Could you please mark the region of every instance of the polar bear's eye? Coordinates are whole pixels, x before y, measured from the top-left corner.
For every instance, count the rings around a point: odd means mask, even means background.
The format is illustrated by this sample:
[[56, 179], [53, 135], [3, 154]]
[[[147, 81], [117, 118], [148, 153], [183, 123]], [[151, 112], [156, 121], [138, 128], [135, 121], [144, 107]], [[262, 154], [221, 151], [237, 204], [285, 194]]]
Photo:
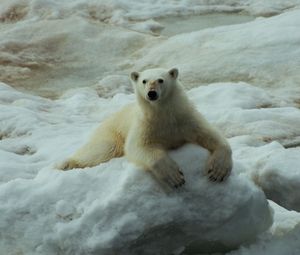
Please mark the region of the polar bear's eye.
[[143, 84], [147, 84], [145, 83], [148, 81], [144, 80], [142, 82]]
[[164, 81], [163, 79], [158, 79], [158, 83], [162, 84]]

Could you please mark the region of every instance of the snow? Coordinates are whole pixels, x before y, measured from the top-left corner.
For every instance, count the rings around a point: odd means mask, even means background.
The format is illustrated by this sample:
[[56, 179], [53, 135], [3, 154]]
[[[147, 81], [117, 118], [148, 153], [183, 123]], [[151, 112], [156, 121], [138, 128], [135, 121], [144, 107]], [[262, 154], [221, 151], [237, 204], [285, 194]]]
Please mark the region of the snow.
[[178, 15], [184, 15], [226, 12], [238, 12], [243, 11], [248, 12], [254, 15], [263, 15], [268, 16], [280, 13], [285, 10], [294, 8], [300, 4], [299, 0], [291, 0], [287, 1], [275, 0], [277, 1], [266, 0], [262, 1], [258, 0], [252, 0], [248, 1], [242, 0], [232, 0], [228, 1], [224, 0], [211, 1], [203, 0], [182, 0], [176, 1], [160, 0], [153, 2], [132, 0], [128, 1], [122, 0], [104, 0], [100, 2], [93, 0], [89, 1], [83, 0], [76, 0], [71, 2], [67, 0], [58, 1], [56, 0], [40, 0], [36, 1], [32, 0], [4, 0], [2, 4], [2, 9], [1, 13], [3, 18], [17, 18], [12, 15], [12, 11], [18, 13], [24, 13], [31, 18], [46, 18], [50, 19], [59, 18], [64, 18], [75, 13], [84, 16], [90, 16], [96, 19], [119, 24], [128, 24], [130, 20], [144, 20], [163, 16]]
[[[235, 0], [227, 1], [185, 0], [131, 1], [117, 0], [94, 1], [82, 0], [69, 1], [43, 0], [2, 0], [0, 7], [0, 115], [0, 254], [103, 254], [120, 251], [141, 254], [140, 249], [149, 249], [150, 254], [168, 253], [191, 254], [216, 250], [222, 254], [243, 255], [254, 254], [291, 255], [300, 253], [300, 195], [298, 191], [300, 182], [300, 86], [299, 68], [300, 64], [300, 0]], [[128, 73], [154, 67], [179, 68], [180, 76], [190, 98], [207, 119], [227, 137], [233, 151], [234, 171], [227, 183], [217, 185], [208, 182], [201, 172], [207, 156], [207, 151], [189, 145], [170, 153], [183, 168], [187, 181], [185, 188], [172, 194], [165, 194], [148, 174], [128, 163], [125, 158], [120, 158], [84, 171], [77, 170], [66, 172], [58, 171], [56, 166], [87, 141], [89, 136], [102, 120], [134, 99]], [[246, 15], [244, 24], [221, 24], [222, 16], [218, 26], [205, 28], [178, 27], [178, 35], [163, 33], [169, 28], [174, 31], [180, 23], [163, 23], [164, 19], [190, 19], [197, 23], [197, 17], [214, 18], [210, 15]]]
[[[272, 222], [272, 215], [263, 193], [248, 179], [246, 169], [249, 164], [240, 157], [236, 157], [234, 173], [225, 184], [212, 184], [202, 175], [207, 156], [207, 151], [191, 145], [170, 153], [183, 169], [187, 183], [183, 190], [172, 194], [164, 194], [152, 177], [127, 162], [125, 158], [114, 159], [109, 162], [84, 171], [78, 170], [63, 172], [56, 170], [56, 164], [68, 156], [87, 140], [89, 134], [106, 115], [135, 99], [132, 95], [118, 94], [111, 99], [102, 99], [97, 96], [97, 91], [90, 89], [72, 90], [61, 99], [53, 101], [19, 92], [1, 83], [1, 123], [2, 139], [0, 148], [1, 176], [0, 196], [1, 202], [0, 210], [2, 215], [0, 225], [3, 230], [0, 247], [4, 253], [21, 251], [26, 254], [55, 254], [62, 251], [66, 254], [81, 253], [93, 253], [109, 254], [108, 250], [125, 254], [139, 254], [141, 248], [151, 254], [179, 250], [183, 247], [188, 252], [227, 251], [252, 241], [258, 233], [265, 231]], [[199, 100], [209, 95], [212, 103], [217, 102], [216, 109], [226, 107], [232, 111], [247, 111], [261, 104], [273, 103], [271, 97], [264, 93], [256, 98], [250, 96], [261, 90], [246, 84], [213, 84], [207, 87], [200, 87], [189, 92], [192, 100], [200, 102], [197, 107], [210, 104]], [[283, 156], [284, 150], [281, 145], [271, 149], [266, 145], [256, 149], [259, 155], [281, 148], [278, 153]], [[285, 194], [286, 188], [275, 186], [272, 191]], [[265, 183], [270, 186], [276, 185], [275, 180], [266, 178]], [[262, 163], [267, 165], [275, 161], [267, 156]], [[11, 242], [15, 239], [21, 240], [17, 246], [12, 247]], [[208, 116], [211, 109], [203, 107], [203, 113]], [[288, 181], [293, 177], [289, 175], [282, 179]], [[289, 160], [290, 166], [298, 162]], [[241, 144], [239, 150], [248, 148]], [[199, 237], [199, 233], [206, 233], [203, 237]], [[268, 242], [272, 243], [275, 239], [269, 238]], [[175, 242], [170, 243], [171, 236]], [[160, 236], [158, 245], [157, 235]]]
[[299, 233], [300, 229], [300, 220], [299, 213], [292, 211], [288, 211], [285, 209], [270, 201], [270, 204], [274, 210], [274, 223], [270, 231], [270, 234], [262, 237], [255, 243], [247, 246], [243, 246], [236, 251], [231, 252], [226, 254], [237, 255], [241, 254], [245, 255], [256, 254], [260, 255], [269, 254], [273, 254], [277, 255], [284, 254], [295, 255], [299, 254], [300, 250], [299, 241], [300, 241], [300, 237]]
[[[172, 194], [165, 194], [156, 181], [142, 170], [137, 169], [123, 158], [114, 160], [85, 171], [80, 170], [63, 172], [56, 169], [56, 163], [65, 158], [87, 138], [88, 131], [107, 114], [104, 109], [115, 109], [133, 100], [132, 95], [119, 94], [112, 99], [99, 99], [95, 91], [87, 89], [71, 92], [62, 99], [54, 101], [24, 94], [2, 84], [1, 89], [1, 108], [2, 115], [1, 130], [4, 134], [1, 141], [0, 160], [5, 163], [1, 168], [0, 209], [2, 217], [0, 223], [3, 232], [0, 246], [5, 253], [21, 251], [30, 254], [37, 252], [43, 254], [52, 254], [61, 251], [66, 254], [81, 253], [93, 253], [109, 254], [113, 252], [121, 252], [125, 254], [139, 254], [140, 249], [149, 250], [149, 254], [168, 252], [185, 246], [189, 249], [204, 250], [203, 245], [209, 246], [213, 242], [215, 251], [225, 251], [237, 247], [242, 243], [251, 241], [260, 233], [266, 230], [272, 222], [272, 213], [263, 193], [246, 177], [234, 175], [224, 184], [211, 184], [203, 174], [208, 153], [203, 149], [190, 145], [170, 153], [184, 171], [187, 184], [183, 190]], [[14, 248], [10, 244], [13, 237], [20, 241]], [[245, 223], [251, 225], [245, 233], [244, 227]], [[41, 225], [46, 235], [41, 235], [40, 231]], [[204, 231], [206, 236], [198, 237]], [[177, 240], [170, 245], [170, 239]]]
[[[187, 161], [193, 159], [193, 164], [186, 166], [186, 161], [180, 161], [186, 176], [187, 184], [184, 189], [173, 194], [164, 194], [156, 182], [141, 170], [135, 168], [123, 159], [115, 159], [111, 162], [86, 171], [63, 172], [47, 167], [43, 168], [33, 179], [26, 180], [18, 178], [1, 186], [1, 204], [0, 209], [2, 217], [1, 228], [7, 231], [2, 232], [1, 245], [3, 253], [15, 253], [19, 251], [29, 254], [56, 254], [60, 252], [67, 254], [111, 254], [115, 253], [130, 254], [140, 254], [141, 250], [146, 254], [159, 254], [179, 249], [185, 245], [214, 244], [213, 249], [233, 249], [243, 242], [253, 240], [257, 234], [267, 229], [272, 222], [272, 214], [263, 193], [258, 189], [246, 178], [233, 175], [225, 185], [216, 185], [209, 182], [201, 173], [204, 167], [207, 156], [207, 152], [201, 149], [187, 147], [173, 154], [174, 158], [184, 157]], [[20, 241], [13, 248], [10, 244], [12, 237]], [[251, 226], [246, 233], [244, 227], [245, 223]], [[202, 238], [198, 233], [206, 233]], [[40, 233], [41, 226], [45, 235]], [[196, 249], [198, 251], [204, 248], [201, 246]]]
[[[1, 24], [0, 51], [0, 80], [10, 84], [38, 94], [56, 98], [60, 95], [57, 90], [66, 90], [72, 87], [92, 86], [111, 75], [128, 75], [129, 71], [145, 69], [151, 67], [179, 67], [182, 72], [182, 79], [188, 88], [210, 83], [229, 81], [233, 82], [244, 81], [258, 86], [279, 87], [283, 89], [279, 94], [300, 95], [295, 85], [299, 79], [298, 71], [300, 55], [298, 44], [300, 40], [298, 29], [300, 21], [299, 8], [300, 0], [280, 1], [243, 1], [239, 0], [225, 1], [174, 1], [160, 0], [150, 4], [146, 1], [105, 0], [100, 2], [83, 0], [69, 1], [40, 0], [36, 1], [24, 0], [6, 0], [1, 2], [0, 20], [5, 21]], [[237, 15], [257, 15], [277, 13], [282, 14], [271, 18], [258, 17], [251, 22], [229, 26], [219, 26], [213, 29], [206, 29], [176, 36], [152, 36], [161, 34], [163, 27], [158, 18], [171, 17], [179, 19], [185, 16], [212, 13], [233, 13]], [[195, 72], [195, 67], [202, 71]], [[206, 18], [214, 20], [214, 16]], [[283, 88], [289, 86], [289, 91]], [[171, 26], [181, 26], [177, 24]]]
[[[197, 31], [189, 34], [180, 34], [161, 41], [160, 43], [149, 49], [143, 49], [143, 57], [136, 62], [134, 68], [138, 69], [161, 65], [166, 66], [176, 66], [183, 71], [182, 79], [190, 86], [197, 86], [217, 82], [231, 81], [232, 82], [242, 81], [253, 84], [259, 87], [277, 88], [281, 88], [280, 94], [299, 95], [298, 83], [299, 79], [300, 51], [298, 46], [300, 42], [300, 33], [297, 31], [300, 24], [300, 10], [299, 9], [268, 19], [259, 18], [251, 22], [237, 25], [225, 26]], [[199, 71], [195, 72], [196, 67]], [[284, 88], [288, 87], [288, 91]]]

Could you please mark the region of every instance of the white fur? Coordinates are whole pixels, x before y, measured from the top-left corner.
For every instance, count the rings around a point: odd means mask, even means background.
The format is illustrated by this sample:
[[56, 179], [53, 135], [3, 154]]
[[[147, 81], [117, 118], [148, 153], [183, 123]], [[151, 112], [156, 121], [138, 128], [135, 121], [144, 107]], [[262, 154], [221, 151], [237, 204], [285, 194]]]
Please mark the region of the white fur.
[[[140, 73], [132, 72], [131, 77], [137, 99], [136, 103], [124, 107], [121, 111], [116, 113], [102, 123], [93, 135], [88, 143], [80, 149], [68, 160], [60, 168], [64, 170], [75, 168], [91, 167], [109, 160], [114, 157], [126, 156], [128, 160], [145, 169], [150, 171], [159, 182], [169, 187], [178, 187], [184, 184], [184, 177], [176, 163], [168, 156], [167, 150], [177, 148], [186, 143], [192, 143], [197, 144], [209, 150], [211, 154], [207, 164], [206, 174], [213, 181], [223, 181], [229, 174], [232, 167], [231, 150], [229, 145], [225, 139], [213, 128], [209, 124], [195, 108], [188, 99], [180, 83], [177, 78], [178, 74], [178, 69], [172, 69], [168, 71], [163, 69], [150, 69]], [[158, 96], [157, 100], [151, 101], [148, 95], [148, 91], [155, 91]]]

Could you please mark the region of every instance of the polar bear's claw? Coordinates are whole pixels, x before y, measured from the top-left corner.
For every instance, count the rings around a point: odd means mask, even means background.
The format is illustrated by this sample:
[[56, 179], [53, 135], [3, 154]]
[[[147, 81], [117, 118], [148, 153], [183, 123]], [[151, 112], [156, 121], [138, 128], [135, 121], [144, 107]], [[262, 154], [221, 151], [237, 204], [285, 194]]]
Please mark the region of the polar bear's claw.
[[152, 168], [151, 171], [156, 179], [157, 179], [162, 183], [172, 189], [181, 187], [185, 182], [184, 176], [182, 172], [174, 161], [167, 157], [157, 161]]
[[227, 179], [231, 171], [231, 161], [223, 161], [222, 159], [218, 158], [212, 158], [210, 162], [209, 161], [209, 166], [206, 173], [210, 181], [217, 182], [221, 182]]
[[231, 157], [227, 155], [227, 151], [225, 150], [221, 150], [212, 154], [208, 162], [206, 173], [210, 181], [215, 182], [221, 182], [227, 179], [227, 178], [230, 174], [232, 167], [232, 161]]
[[60, 165], [57, 167], [61, 170], [66, 171], [76, 168], [84, 168], [84, 166], [80, 164], [80, 163], [73, 159], [70, 159], [64, 162]]

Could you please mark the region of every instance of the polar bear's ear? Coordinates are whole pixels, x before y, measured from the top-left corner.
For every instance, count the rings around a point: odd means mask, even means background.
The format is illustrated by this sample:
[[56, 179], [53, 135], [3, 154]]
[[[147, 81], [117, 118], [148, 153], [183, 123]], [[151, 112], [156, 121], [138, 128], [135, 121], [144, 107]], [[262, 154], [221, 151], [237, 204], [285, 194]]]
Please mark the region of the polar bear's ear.
[[168, 72], [170, 76], [174, 79], [177, 79], [178, 75], [178, 73], [179, 73], [177, 68], [171, 68], [173, 69], [169, 70], [169, 72]]
[[132, 80], [136, 82], [137, 81], [139, 77], [139, 73], [137, 72], [132, 72], [131, 75], [130, 74]]

